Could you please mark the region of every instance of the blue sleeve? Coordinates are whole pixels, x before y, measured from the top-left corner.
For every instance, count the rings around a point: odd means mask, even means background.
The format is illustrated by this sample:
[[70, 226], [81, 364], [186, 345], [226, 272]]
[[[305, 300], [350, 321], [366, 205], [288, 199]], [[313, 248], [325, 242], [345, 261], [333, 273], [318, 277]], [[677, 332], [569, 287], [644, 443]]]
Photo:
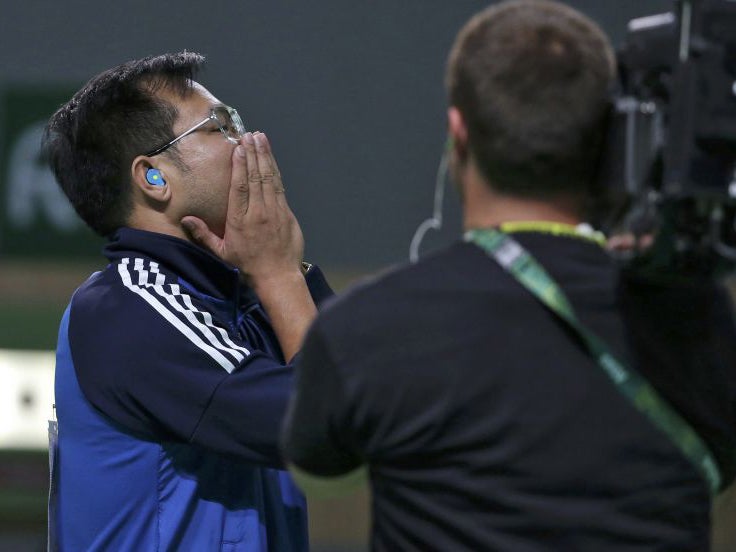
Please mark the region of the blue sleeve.
[[129, 431], [157, 441], [185, 441], [250, 462], [277, 467], [282, 465], [278, 445], [279, 429], [292, 385], [293, 369], [244, 341], [226, 321], [214, 319], [205, 310], [183, 313], [159, 297], [136, 296], [103, 283], [104, 276], [99, 276], [78, 291], [70, 305], [69, 340], [76, 375], [84, 395], [96, 408]]
[[[194, 433], [192, 440], [206, 446], [243, 457], [246, 450], [248, 459], [264, 458], [260, 462], [266, 463], [270, 459], [281, 466], [280, 454], [278, 448], [278, 436], [291, 390], [295, 364], [299, 355], [288, 365], [282, 366], [266, 355], [260, 353], [252, 356], [218, 386]], [[311, 265], [305, 277], [313, 301], [319, 306], [334, 294], [320, 269], [315, 265]]]

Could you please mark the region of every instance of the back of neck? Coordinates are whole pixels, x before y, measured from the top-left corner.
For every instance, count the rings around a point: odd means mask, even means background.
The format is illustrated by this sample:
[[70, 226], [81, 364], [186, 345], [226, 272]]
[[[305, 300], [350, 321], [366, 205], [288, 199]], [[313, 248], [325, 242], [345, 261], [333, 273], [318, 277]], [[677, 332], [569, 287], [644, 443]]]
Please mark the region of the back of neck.
[[563, 196], [546, 199], [529, 198], [505, 195], [492, 190], [486, 183], [481, 186], [469, 186], [464, 188], [463, 209], [464, 229], [491, 227], [496, 227], [508, 222], [531, 221], [544, 221], [575, 225], [580, 224], [583, 220], [580, 214], [579, 203], [577, 199]]

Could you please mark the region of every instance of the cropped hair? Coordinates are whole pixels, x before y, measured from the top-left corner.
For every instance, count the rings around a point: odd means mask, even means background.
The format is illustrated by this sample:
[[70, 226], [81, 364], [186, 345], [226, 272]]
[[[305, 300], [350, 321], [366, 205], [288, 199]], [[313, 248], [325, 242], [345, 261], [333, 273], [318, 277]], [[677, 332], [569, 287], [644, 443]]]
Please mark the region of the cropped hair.
[[131, 211], [131, 163], [135, 157], [173, 139], [173, 125], [178, 113], [176, 107], [155, 94], [162, 88], [171, 90], [183, 97], [190, 93], [194, 76], [204, 61], [203, 56], [187, 51], [179, 53], [169, 53], [126, 62], [94, 77], [50, 118], [44, 133], [43, 148], [56, 179], [78, 214], [97, 234], [107, 236], [126, 223]]
[[468, 128], [468, 148], [476, 160], [482, 174], [497, 192], [520, 197], [546, 198], [563, 195], [582, 198], [589, 191], [597, 166], [615, 70], [615, 58], [607, 37], [593, 21], [568, 6], [547, 0], [512, 0], [494, 5], [477, 14], [461, 30], [451, 51], [447, 65], [446, 84], [449, 102], [461, 112]]

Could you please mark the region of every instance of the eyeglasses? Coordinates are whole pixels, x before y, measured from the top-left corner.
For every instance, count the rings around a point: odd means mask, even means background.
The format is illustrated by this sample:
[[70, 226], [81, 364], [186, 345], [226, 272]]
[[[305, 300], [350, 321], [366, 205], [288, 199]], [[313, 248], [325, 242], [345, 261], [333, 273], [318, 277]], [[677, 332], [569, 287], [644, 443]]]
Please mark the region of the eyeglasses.
[[212, 108], [209, 116], [184, 132], [166, 144], [144, 155], [153, 157], [163, 152], [188, 135], [194, 132], [210, 121], [214, 121], [218, 128], [229, 142], [234, 143], [239, 143], [241, 137], [245, 134], [246, 130], [244, 125], [236, 109], [223, 105]]

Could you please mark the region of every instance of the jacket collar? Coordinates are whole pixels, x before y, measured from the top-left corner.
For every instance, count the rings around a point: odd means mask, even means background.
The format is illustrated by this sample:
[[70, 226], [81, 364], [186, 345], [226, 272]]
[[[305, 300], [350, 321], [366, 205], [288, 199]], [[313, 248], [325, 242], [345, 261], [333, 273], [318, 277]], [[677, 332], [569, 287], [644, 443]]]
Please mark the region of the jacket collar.
[[111, 262], [127, 256], [143, 255], [154, 260], [200, 292], [222, 300], [234, 301], [240, 296], [247, 301], [249, 296], [255, 297], [254, 293], [240, 282], [239, 271], [207, 251], [187, 241], [168, 235], [124, 227], [117, 230], [111, 237], [103, 252]]

